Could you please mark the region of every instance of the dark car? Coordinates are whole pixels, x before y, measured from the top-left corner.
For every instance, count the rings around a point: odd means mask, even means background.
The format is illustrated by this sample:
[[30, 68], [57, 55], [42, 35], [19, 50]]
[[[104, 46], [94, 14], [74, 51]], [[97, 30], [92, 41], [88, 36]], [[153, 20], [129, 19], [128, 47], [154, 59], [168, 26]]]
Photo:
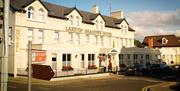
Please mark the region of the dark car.
[[125, 72], [126, 75], [134, 75], [138, 76], [147, 75], [150, 73], [150, 70], [146, 68], [146, 66], [142, 64], [136, 64], [136, 65], [131, 67], [127, 67], [126, 71]]
[[151, 72], [154, 73], [160, 73], [164, 71], [169, 69], [169, 67], [165, 64], [151, 64]]
[[125, 75], [130, 76], [131, 76], [135, 75], [135, 71], [136, 71], [135, 67], [131, 66], [130, 66], [128, 67], [127, 67], [125, 71]]

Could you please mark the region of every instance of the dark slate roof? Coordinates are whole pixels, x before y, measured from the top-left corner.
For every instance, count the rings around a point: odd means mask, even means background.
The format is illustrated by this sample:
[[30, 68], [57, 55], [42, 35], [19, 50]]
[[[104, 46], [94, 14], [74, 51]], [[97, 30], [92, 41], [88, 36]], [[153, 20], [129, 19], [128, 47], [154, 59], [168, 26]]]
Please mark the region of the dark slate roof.
[[[179, 38], [174, 35], [156, 35], [154, 36], [146, 36], [143, 41], [143, 44], [148, 45], [148, 41], [149, 39], [153, 39], [153, 47], [180, 47], [180, 41], [177, 39]], [[165, 44], [162, 44], [162, 38], [164, 38], [168, 40], [169, 41]]]
[[[84, 11], [77, 9], [74, 7], [75, 8], [70, 8], [54, 4], [47, 2], [46, 2], [39, 0], [42, 4], [48, 11], [48, 16], [57, 18], [66, 19], [68, 19], [65, 16], [72, 12], [74, 9], [78, 11], [77, 12], [81, 15], [82, 19], [82, 21], [83, 23], [94, 24], [92, 21], [93, 20], [99, 15], [101, 15], [103, 19], [105, 22], [105, 26], [107, 27], [120, 29], [121, 28], [116, 25], [119, 24], [123, 21], [125, 20], [128, 23], [126, 20], [127, 19], [118, 19], [107, 16], [106, 16], [99, 14], [95, 14], [90, 12]], [[25, 11], [24, 8], [25, 7], [32, 3], [32, 2], [36, 0], [10, 0], [10, 4], [12, 8], [16, 11]], [[132, 30], [131, 28], [130, 31]]]
[[128, 30], [134, 32], [136, 31], [131, 27], [128, 27]]

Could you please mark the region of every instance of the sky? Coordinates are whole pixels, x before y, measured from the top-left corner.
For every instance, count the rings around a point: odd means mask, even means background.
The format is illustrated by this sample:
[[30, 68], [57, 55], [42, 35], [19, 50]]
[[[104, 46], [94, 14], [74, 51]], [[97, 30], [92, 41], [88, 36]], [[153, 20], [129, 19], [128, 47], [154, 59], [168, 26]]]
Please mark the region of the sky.
[[68, 7], [75, 7], [75, 5], [78, 9], [88, 11], [90, 12], [93, 5], [98, 5], [100, 10], [100, 13], [103, 15], [110, 15], [110, 8], [109, 8], [111, 5], [111, 11], [123, 10], [125, 17], [129, 23], [130, 26], [136, 30], [135, 35], [135, 39], [141, 40], [142, 41], [145, 36], [155, 35], [168, 34], [175, 34], [179, 36], [180, 36], [180, 0], [43, 0], [45, 1], [60, 5]]

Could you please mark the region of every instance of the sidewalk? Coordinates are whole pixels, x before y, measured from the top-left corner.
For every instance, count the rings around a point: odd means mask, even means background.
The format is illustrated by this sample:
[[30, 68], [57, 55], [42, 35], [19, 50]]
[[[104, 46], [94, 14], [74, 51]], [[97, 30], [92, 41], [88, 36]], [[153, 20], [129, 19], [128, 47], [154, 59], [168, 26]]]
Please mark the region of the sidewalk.
[[143, 88], [142, 91], [180, 91], [180, 88], [177, 86], [180, 86], [180, 84], [176, 82], [163, 82], [161, 83], [149, 86]]

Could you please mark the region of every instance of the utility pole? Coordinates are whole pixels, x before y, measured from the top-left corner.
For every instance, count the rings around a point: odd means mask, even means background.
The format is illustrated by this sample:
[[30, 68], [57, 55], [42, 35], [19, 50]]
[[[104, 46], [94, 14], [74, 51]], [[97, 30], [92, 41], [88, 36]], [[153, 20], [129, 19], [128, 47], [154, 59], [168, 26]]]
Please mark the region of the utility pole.
[[2, 62], [1, 66], [2, 64], [1, 73], [1, 91], [7, 91], [8, 74], [8, 48], [9, 50], [8, 46], [9, 48], [8, 43], [8, 39], [9, 25], [9, 0], [2, 0], [4, 9], [3, 14], [4, 18], [3, 16], [3, 23], [2, 36], [3, 34], [2, 43], [2, 47], [3, 45], [2, 50]]
[[31, 91], [31, 83], [32, 69], [31, 65], [32, 63], [32, 41], [28, 41], [28, 91]]

